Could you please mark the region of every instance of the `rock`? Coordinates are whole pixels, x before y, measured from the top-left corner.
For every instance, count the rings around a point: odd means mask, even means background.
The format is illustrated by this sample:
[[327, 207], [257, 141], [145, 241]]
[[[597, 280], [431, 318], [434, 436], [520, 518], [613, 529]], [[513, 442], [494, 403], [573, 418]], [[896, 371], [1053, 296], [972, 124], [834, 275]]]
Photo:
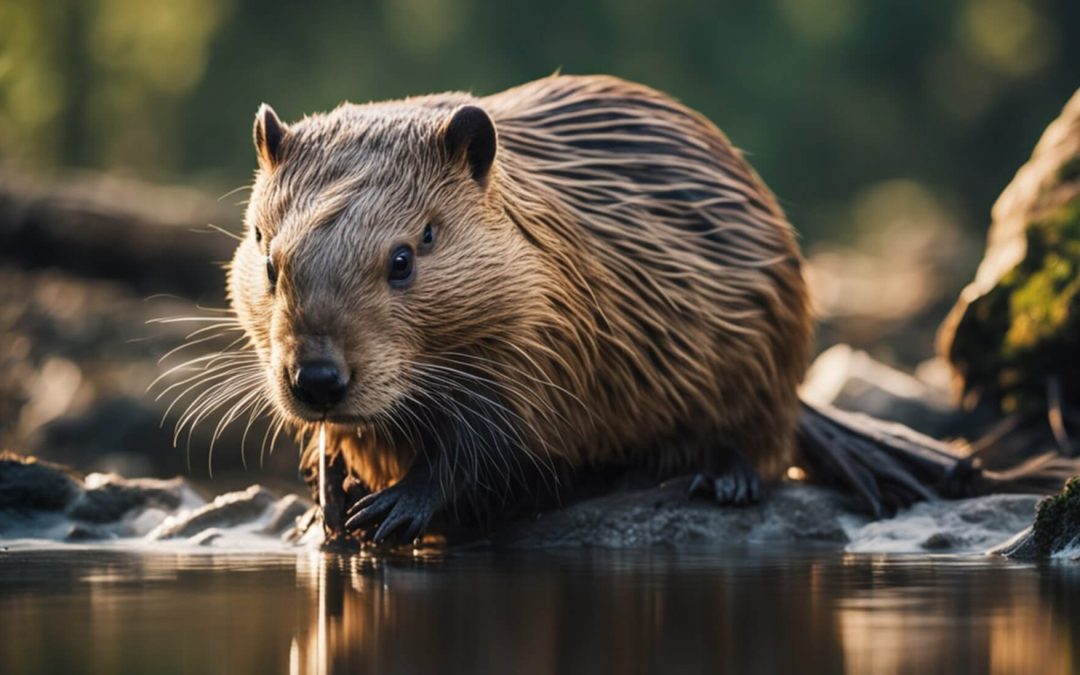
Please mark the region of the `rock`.
[[105, 540], [115, 538], [115, 533], [108, 529], [80, 524], [73, 524], [64, 539], [69, 542], [89, 542]]
[[86, 490], [75, 500], [67, 514], [75, 519], [92, 523], [106, 523], [118, 520], [135, 508], [153, 507], [172, 511], [179, 507], [182, 501], [185, 484], [182, 478], [167, 480], [143, 479], [124, 479], [116, 475], [92, 474], [86, 478]]
[[9, 536], [33, 537], [72, 541], [85, 541], [140, 536], [159, 524], [167, 514], [183, 506], [190, 508], [203, 502], [184, 480], [125, 479], [115, 475], [92, 474], [82, 479], [63, 466], [8, 453], [0, 457], [0, 533]]
[[721, 507], [705, 500], [688, 500], [685, 479], [648, 490], [639, 490], [596, 498], [504, 528], [491, 538], [496, 547], [528, 549], [600, 546], [614, 548], [668, 547], [741, 543], [829, 546], [860, 553], [982, 553], [1015, 535], [1029, 524], [1039, 497], [1034, 495], [996, 495], [965, 500], [922, 502], [890, 519], [871, 522], [854, 514], [848, 497], [821, 487], [795, 482], [784, 483], [772, 490], [761, 504], [743, 508]]
[[953, 365], [956, 390], [970, 406], [981, 400], [1008, 412], [1045, 411], [1055, 397], [1067, 404], [1080, 405], [1080, 232], [1080, 91], [1066, 105], [1060, 117], [1047, 128], [1028, 163], [1024, 165], [994, 205], [986, 252], [973, 282], [966, 287], [939, 332], [939, 350]]
[[[921, 503], [889, 520], [873, 522], [856, 514], [854, 499], [827, 488], [791, 480], [770, 488], [761, 503], [750, 507], [721, 507], [707, 499], [687, 497], [689, 477], [648, 488], [632, 482], [614, 492], [507, 525], [493, 534], [490, 541], [497, 548], [532, 549], [579, 547], [630, 548], [735, 545], [746, 543], [826, 547], [861, 552], [982, 552], [1024, 528], [1030, 522], [1037, 498], [1029, 495], [999, 495], [959, 501]], [[293, 494], [280, 499], [258, 484], [204, 503], [183, 480], [126, 480], [114, 475], [90, 475], [83, 484], [60, 467], [25, 459], [0, 459], [0, 479], [29, 477], [27, 483], [14, 492], [0, 492], [6, 507], [0, 509], [0, 532], [4, 537], [74, 542], [110, 541], [115, 543], [178, 540], [181, 546], [276, 550], [320, 545], [322, 533], [316, 506]], [[1074, 511], [1049, 501], [1040, 514], [1040, 522], [1060, 522], [1075, 534], [1080, 522]], [[1070, 538], [1047, 537], [1051, 551], [1069, 547]], [[1070, 503], [1080, 491], [1075, 482], [1060, 503]]]
[[846, 548], [849, 552], [869, 553], [981, 553], [1001, 544], [1029, 525], [1039, 499], [1038, 495], [992, 495], [973, 499], [927, 502], [921, 502], [889, 519], [871, 522], [849, 532], [851, 541]]
[[283, 540], [294, 544], [309, 543], [320, 544], [324, 538], [324, 531], [322, 525], [321, 510], [318, 505], [313, 504], [294, 521], [293, 525], [282, 532], [281, 536]]
[[312, 504], [294, 494], [278, 500], [273, 493], [257, 485], [244, 491], [223, 494], [208, 505], [184, 479], [127, 479], [111, 474], [93, 474], [81, 479], [61, 466], [8, 453], [0, 456], [0, 536], [12, 539], [32, 539], [75, 542], [130, 540], [144, 536], [151, 540], [186, 538], [194, 545], [267, 543], [280, 545], [281, 535], [299, 519]]
[[78, 480], [73, 474], [61, 466], [3, 451], [0, 455], [0, 510], [39, 511], [57, 511], [65, 508], [80, 496], [81, 490]]
[[206, 530], [199, 532], [188, 539], [188, 543], [197, 546], [207, 547], [212, 545], [216, 542], [223, 538], [224, 534], [219, 528], [211, 528]]
[[506, 527], [493, 535], [492, 542], [496, 547], [527, 549], [592, 546], [616, 548], [631, 548], [753, 542], [788, 543], [827, 543], [840, 546], [847, 542], [844, 521], [852, 518], [849, 499], [825, 488], [797, 483], [784, 483], [768, 493], [762, 503], [748, 507], [720, 507], [706, 499], [689, 499], [687, 495], [688, 479], [679, 479], [652, 489], [638, 490], [595, 498]]
[[1033, 526], [997, 551], [1007, 557], [1020, 560], [1030, 560], [1052, 558], [1080, 559], [1080, 477], [1070, 480], [1060, 494], [1043, 499], [1038, 505], [1036, 517]]
[[153, 532], [147, 535], [147, 539], [168, 539], [193, 536], [203, 531], [213, 528], [228, 528], [250, 523], [261, 518], [277, 500], [273, 493], [259, 485], [253, 485], [243, 491], [227, 493], [219, 496], [211, 502], [187, 514], [168, 520]]
[[266, 526], [260, 531], [265, 534], [280, 535], [297, 527], [299, 519], [303, 517], [313, 506], [311, 502], [296, 495], [287, 495], [273, 505]]

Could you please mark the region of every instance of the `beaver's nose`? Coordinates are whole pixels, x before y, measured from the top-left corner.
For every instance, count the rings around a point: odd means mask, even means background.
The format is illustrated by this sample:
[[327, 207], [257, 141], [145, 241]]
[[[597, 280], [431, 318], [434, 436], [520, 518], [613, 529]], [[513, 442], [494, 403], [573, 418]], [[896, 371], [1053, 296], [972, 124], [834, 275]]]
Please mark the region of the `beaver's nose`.
[[326, 409], [340, 402], [344, 396], [349, 380], [347, 374], [333, 362], [325, 360], [315, 360], [301, 363], [295, 372], [291, 387], [294, 396], [303, 403], [312, 407]]

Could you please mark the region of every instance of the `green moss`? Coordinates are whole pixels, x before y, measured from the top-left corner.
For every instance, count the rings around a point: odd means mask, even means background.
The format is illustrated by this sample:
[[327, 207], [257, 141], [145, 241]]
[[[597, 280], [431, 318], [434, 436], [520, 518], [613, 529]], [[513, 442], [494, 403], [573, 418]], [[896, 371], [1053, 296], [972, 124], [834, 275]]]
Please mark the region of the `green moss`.
[[1027, 254], [1021, 264], [1002, 279], [1002, 285], [1009, 293], [1009, 327], [1002, 346], [1002, 356], [1006, 359], [1017, 358], [1030, 351], [1043, 348], [1047, 342], [1077, 335], [1080, 292], [1080, 198], [1061, 207], [1048, 216], [1029, 225], [1026, 232]]
[[1010, 299], [1010, 322], [1003, 347], [1003, 356], [1011, 358], [1039, 346], [1042, 341], [1053, 338], [1070, 329], [1073, 318], [1071, 310], [1080, 291], [1080, 278], [1075, 261], [1054, 253], [1048, 253], [1044, 259], [1042, 268], [1033, 273], [1013, 290]]
[[1067, 381], [1080, 370], [1080, 198], [1076, 198], [1029, 224], [1025, 232], [1027, 248], [1025, 257], [1018, 265], [1003, 276], [996, 287], [973, 304], [957, 329], [951, 356], [964, 375], [969, 389], [981, 391], [1014, 412], [1040, 403], [1045, 389], [1046, 378], [1053, 373]]
[[1070, 479], [1060, 494], [1041, 500], [1033, 527], [1034, 541], [1040, 555], [1047, 556], [1072, 544], [1080, 537], [1080, 476]]

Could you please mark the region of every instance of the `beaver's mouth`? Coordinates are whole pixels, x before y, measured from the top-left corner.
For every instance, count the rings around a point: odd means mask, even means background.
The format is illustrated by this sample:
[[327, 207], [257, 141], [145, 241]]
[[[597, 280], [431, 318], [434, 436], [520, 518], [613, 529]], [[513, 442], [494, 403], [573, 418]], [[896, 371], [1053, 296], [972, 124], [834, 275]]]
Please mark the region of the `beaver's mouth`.
[[369, 423], [374, 419], [369, 415], [342, 409], [314, 408], [286, 395], [284, 403], [278, 405], [282, 412], [300, 422], [309, 423], [326, 423], [340, 425], [357, 426]]
[[304, 422], [321, 422], [335, 424], [355, 424], [369, 421], [368, 417], [345, 410], [323, 409], [312, 408], [294, 400], [290, 400], [285, 411], [288, 415], [295, 417]]
[[322, 421], [334, 424], [356, 426], [369, 424], [373, 421], [371, 417], [359, 414], [344, 412], [333, 412], [331, 411], [324, 416]]

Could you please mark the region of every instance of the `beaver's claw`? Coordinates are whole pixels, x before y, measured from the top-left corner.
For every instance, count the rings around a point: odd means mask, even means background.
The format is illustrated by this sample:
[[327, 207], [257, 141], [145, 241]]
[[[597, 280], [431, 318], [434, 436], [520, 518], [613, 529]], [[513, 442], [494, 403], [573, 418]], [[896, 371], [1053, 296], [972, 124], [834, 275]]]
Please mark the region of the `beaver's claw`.
[[742, 457], [739, 453], [732, 451], [729, 455], [724, 469], [714, 473], [700, 473], [693, 476], [687, 492], [692, 497], [699, 494], [705, 494], [721, 505], [743, 506], [757, 503], [761, 496], [761, 483], [757, 473]]
[[361, 538], [379, 544], [391, 539], [397, 543], [410, 543], [422, 534], [437, 509], [431, 486], [426, 482], [413, 482], [406, 479], [388, 488], [361, 498], [348, 510], [348, 519], [345, 524], [348, 531], [362, 531]]

